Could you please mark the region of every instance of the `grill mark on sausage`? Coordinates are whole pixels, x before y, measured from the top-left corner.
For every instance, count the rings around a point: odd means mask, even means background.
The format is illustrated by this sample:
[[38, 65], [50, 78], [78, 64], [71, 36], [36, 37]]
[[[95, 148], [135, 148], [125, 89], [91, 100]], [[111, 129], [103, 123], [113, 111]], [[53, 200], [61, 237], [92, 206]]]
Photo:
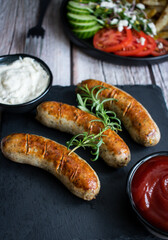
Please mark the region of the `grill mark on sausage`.
[[103, 82], [100, 82], [98, 85], [105, 87], [103, 86], [107, 83]]
[[27, 156], [28, 152], [28, 147], [29, 149], [28, 144], [28, 135], [27, 133], [25, 137], [26, 139], [26, 144], [25, 145], [26, 149], [26, 153], [25, 153]]
[[27, 154], [29, 154], [29, 150], [30, 148], [29, 144], [30, 134], [27, 134]]
[[72, 183], [75, 178], [78, 172], [79, 166], [77, 166], [77, 167], [72, 173], [70, 177], [70, 180]]
[[[61, 123], [61, 119], [64, 118], [65, 118], [65, 111], [64, 107], [67, 105], [68, 106], [67, 104], [61, 103], [60, 104], [60, 121]], [[73, 109], [73, 120], [76, 122], [79, 116], [78, 110], [79, 111], [81, 111], [73, 106], [71, 107], [74, 107], [75, 111]], [[68, 109], [69, 111], [71, 110], [69, 109]]]
[[75, 122], [76, 122], [79, 116], [79, 110], [77, 110], [79, 109], [75, 110], [74, 115], [75, 113]]
[[61, 173], [63, 168], [64, 162], [64, 154], [63, 152], [62, 157], [58, 166], [56, 170], [59, 174]]
[[[55, 104], [54, 100], [52, 103], [51, 101], [52, 104], [49, 104], [50, 110], [48, 110], [48, 114], [50, 115], [51, 113], [53, 116], [53, 111], [55, 107], [56, 106], [52, 105]], [[58, 118], [60, 118], [61, 112], [61, 107], [62, 103], [57, 103], [57, 112]], [[49, 103], [49, 102], [48, 101], [48, 103]]]
[[115, 92], [116, 94], [116, 89], [111, 89], [111, 93], [110, 97], [113, 98], [114, 98]]
[[95, 121], [91, 121], [93, 122], [90, 122], [89, 131], [88, 129], [89, 134], [98, 134], [103, 128], [103, 123]]
[[118, 94], [116, 90], [113, 96], [113, 98], [117, 99], [117, 96]]
[[[87, 117], [88, 113], [84, 112], [79, 109], [76, 109], [75, 111], [76, 119], [75, 117], [75, 122], [78, 126], [80, 124], [77, 122], [81, 122], [80, 119], [82, 115], [82, 119], [81, 120], [87, 119]], [[83, 125], [85, 131], [87, 131], [90, 135], [90, 129], [91, 131], [92, 125], [93, 125], [91, 121], [87, 122], [87, 121], [84, 122], [82, 122], [84, 123], [80, 125]], [[93, 118], [94, 120], [94, 115]]]
[[59, 107], [58, 111], [59, 113], [59, 118], [61, 115], [61, 109], [62, 103], [59, 103]]
[[[116, 93], [116, 89], [109, 89], [110, 93], [109, 93], [108, 97], [105, 95], [103, 96], [106, 98], [114, 98], [115, 99], [115, 97], [114, 97]], [[107, 105], [105, 102], [104, 106], [111, 105], [112, 106], [113, 105], [115, 100], [110, 100], [110, 101], [107, 102]]]
[[62, 118], [62, 103], [60, 103], [60, 107], [59, 111], [60, 115], [60, 118]]
[[47, 142], [45, 140], [44, 146], [44, 150], [42, 154], [42, 158], [45, 159], [45, 156], [47, 152]]
[[123, 112], [123, 116], [125, 116], [127, 114], [128, 110], [130, 110], [132, 106], [134, 100], [130, 102], [126, 107]]

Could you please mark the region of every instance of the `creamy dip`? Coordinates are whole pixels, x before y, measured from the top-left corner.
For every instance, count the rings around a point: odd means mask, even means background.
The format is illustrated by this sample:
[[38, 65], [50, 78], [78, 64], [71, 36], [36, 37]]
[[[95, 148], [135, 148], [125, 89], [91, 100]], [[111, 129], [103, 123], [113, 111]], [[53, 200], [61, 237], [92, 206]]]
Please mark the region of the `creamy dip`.
[[34, 99], [44, 92], [48, 85], [49, 81], [49, 76], [47, 73], [41, 66], [38, 62], [31, 58], [27, 57], [14, 61], [12, 64], [6, 65], [0, 65], [0, 103], [9, 104], [18, 104], [27, 102]]

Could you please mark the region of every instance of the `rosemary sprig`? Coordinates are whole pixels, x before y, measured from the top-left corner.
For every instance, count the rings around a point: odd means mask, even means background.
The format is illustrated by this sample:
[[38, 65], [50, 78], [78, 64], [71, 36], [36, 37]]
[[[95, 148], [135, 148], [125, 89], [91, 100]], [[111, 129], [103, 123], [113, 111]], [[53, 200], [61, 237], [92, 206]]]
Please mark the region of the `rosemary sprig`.
[[[90, 113], [93, 114], [101, 120], [93, 120], [95, 121], [99, 121], [103, 123], [105, 127], [111, 128], [114, 131], [121, 131], [121, 122], [117, 117], [115, 113], [116, 112], [105, 110], [104, 105], [105, 102], [112, 101], [118, 101], [114, 98], [108, 98], [101, 101], [99, 97], [99, 95], [103, 90], [108, 89], [102, 86], [96, 86], [90, 90], [89, 89], [86, 84], [84, 87], [79, 87], [82, 92], [81, 94], [77, 94], [77, 99], [79, 104], [78, 107], [79, 108], [82, 110]], [[96, 94], [95, 92], [96, 90]]]
[[97, 135], [93, 134], [89, 135], [88, 132], [85, 132], [77, 135], [71, 138], [71, 140], [66, 143], [68, 148], [68, 150], [71, 146], [75, 146], [69, 153], [69, 155], [76, 150], [81, 147], [83, 147], [85, 150], [85, 147], [90, 147], [94, 150], [90, 153], [95, 156], [95, 158], [90, 160], [95, 161], [98, 159], [99, 155], [99, 148], [102, 144], [103, 142], [103, 138], [102, 140], [103, 132], [107, 129], [103, 129], [100, 133], [96, 134]]
[[71, 140], [66, 143], [68, 150], [71, 146], [75, 146], [74, 147], [69, 153], [70, 154], [78, 149], [78, 148], [82, 147], [85, 149], [86, 147], [90, 147], [94, 150], [90, 153], [96, 157], [90, 160], [95, 161], [98, 159], [100, 151], [99, 149], [102, 144], [103, 144], [103, 140], [102, 137], [106, 135], [102, 134], [109, 128], [117, 132], [118, 130], [121, 131], [121, 123], [119, 119], [116, 116], [115, 112], [111, 111], [108, 111], [104, 109], [104, 103], [108, 101], [116, 101], [116, 99], [112, 98], [108, 98], [103, 100], [103, 101], [100, 100], [99, 95], [103, 90], [108, 89], [102, 86], [96, 86], [90, 90], [89, 89], [86, 84], [86, 86], [82, 87], [80, 87], [80, 90], [82, 90], [82, 94], [77, 94], [77, 99], [79, 104], [78, 108], [95, 116], [99, 118], [91, 121], [95, 121], [102, 122], [104, 126], [98, 134], [90, 134], [87, 132], [82, 133], [75, 136], [71, 138]]

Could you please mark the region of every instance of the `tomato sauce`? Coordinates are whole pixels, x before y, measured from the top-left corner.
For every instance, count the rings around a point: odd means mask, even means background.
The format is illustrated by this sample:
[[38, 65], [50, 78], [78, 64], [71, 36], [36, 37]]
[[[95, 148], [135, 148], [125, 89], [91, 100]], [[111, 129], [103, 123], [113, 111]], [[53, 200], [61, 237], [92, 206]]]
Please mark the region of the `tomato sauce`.
[[150, 223], [154, 226], [164, 231], [168, 231], [168, 156], [155, 156], [141, 165], [135, 173], [132, 180], [132, 185], [131, 187], [133, 200], [137, 209], [142, 216]]

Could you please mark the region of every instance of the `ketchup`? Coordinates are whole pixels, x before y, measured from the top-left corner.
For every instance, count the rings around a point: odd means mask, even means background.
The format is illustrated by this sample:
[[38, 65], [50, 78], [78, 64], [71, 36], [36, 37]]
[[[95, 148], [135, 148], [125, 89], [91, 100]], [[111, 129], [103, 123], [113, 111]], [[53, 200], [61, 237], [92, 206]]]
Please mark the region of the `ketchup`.
[[141, 165], [135, 173], [132, 180], [132, 185], [131, 187], [133, 200], [135, 205], [141, 216], [154, 226], [160, 229], [168, 232], [168, 156], [155, 156]]

